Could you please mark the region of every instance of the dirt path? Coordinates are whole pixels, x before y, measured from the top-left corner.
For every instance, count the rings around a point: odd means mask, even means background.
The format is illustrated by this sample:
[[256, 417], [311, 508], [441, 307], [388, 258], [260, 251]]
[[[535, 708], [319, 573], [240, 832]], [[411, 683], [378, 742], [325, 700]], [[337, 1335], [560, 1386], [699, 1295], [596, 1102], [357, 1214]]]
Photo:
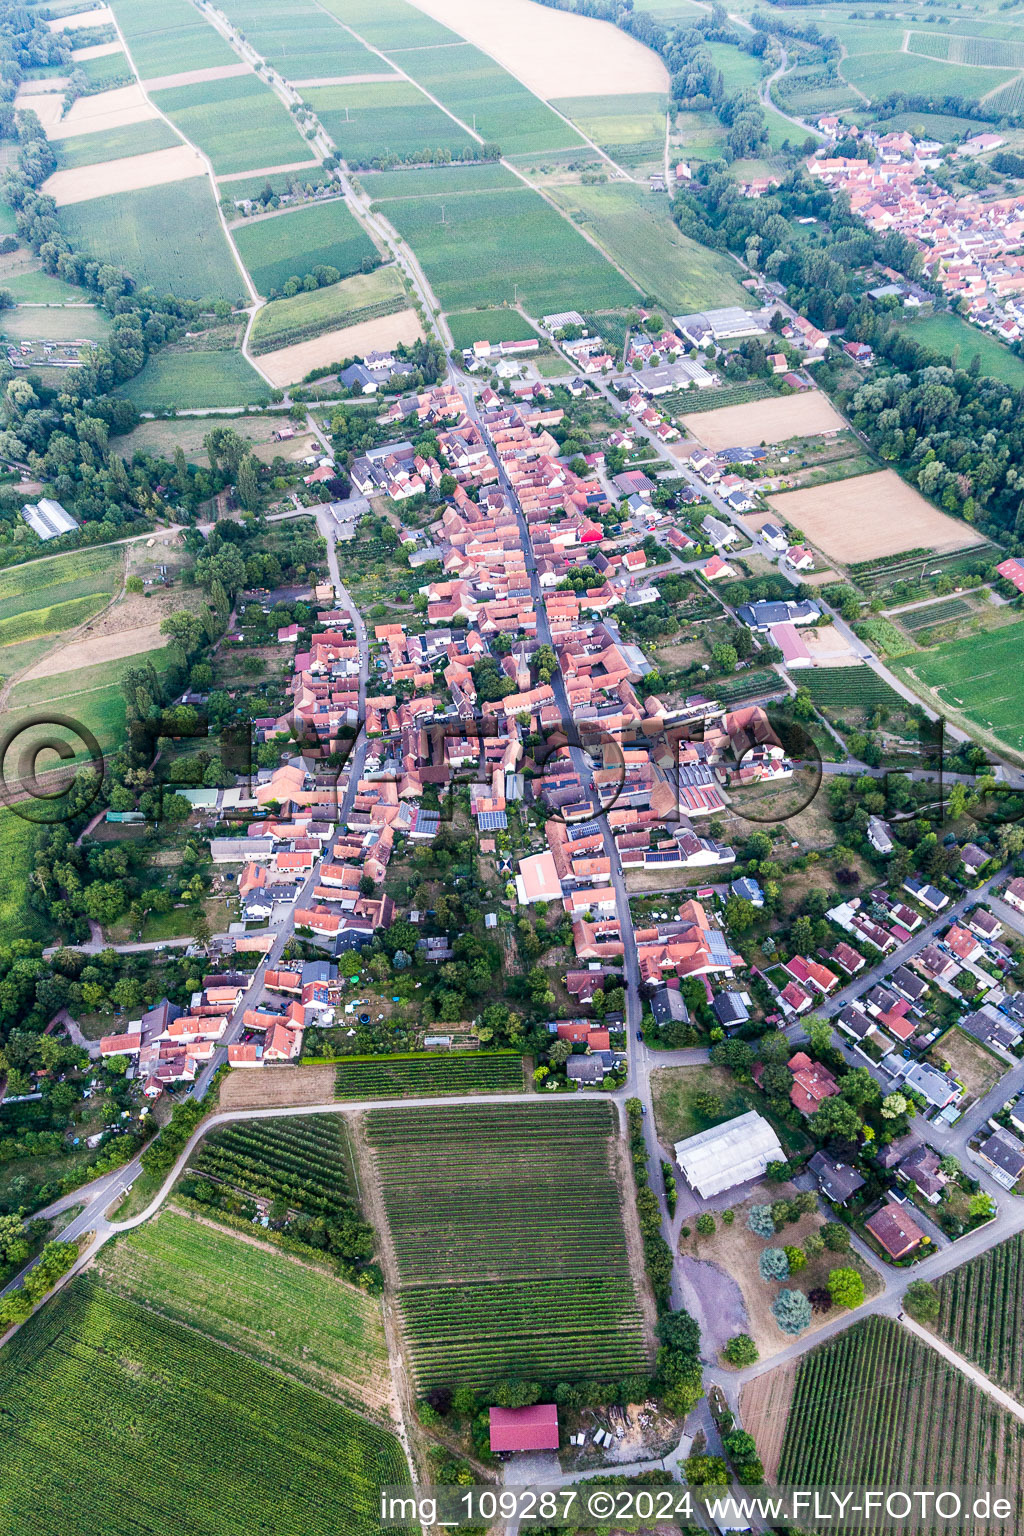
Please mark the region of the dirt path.
[[[300, 162], [294, 162], [224, 175], [217, 178], [218, 184], [222, 184], [251, 179], [256, 177], [315, 168], [321, 164], [317, 158]], [[253, 222], [246, 219], [246, 223]], [[280, 210], [286, 212], [292, 210]]]
[[744, 1384], [740, 1397], [740, 1414], [743, 1428], [754, 1437], [765, 1471], [765, 1479], [770, 1484], [776, 1483], [785, 1431], [797, 1377], [797, 1362], [793, 1361]]
[[656, 1345], [657, 1306], [648, 1280], [644, 1257], [643, 1242], [636, 1202], [636, 1189], [627, 1153], [627, 1145], [618, 1125], [609, 1139], [608, 1155], [611, 1172], [618, 1185], [625, 1237], [635, 1291], [642, 1308], [650, 1362], [653, 1363]]

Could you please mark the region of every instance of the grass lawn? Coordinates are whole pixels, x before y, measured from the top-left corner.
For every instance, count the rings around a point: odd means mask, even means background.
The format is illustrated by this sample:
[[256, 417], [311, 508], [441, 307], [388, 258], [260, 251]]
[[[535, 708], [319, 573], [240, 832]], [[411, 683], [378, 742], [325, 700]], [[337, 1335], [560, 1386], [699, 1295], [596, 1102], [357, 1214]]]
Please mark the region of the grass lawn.
[[102, 1250], [95, 1269], [98, 1277], [117, 1294], [141, 1301], [163, 1316], [184, 1324], [359, 1407], [366, 1397], [378, 1412], [386, 1390], [388, 1367], [380, 1303], [356, 1287], [276, 1249], [188, 1215], [166, 1209], [152, 1221]]
[[721, 72], [726, 96], [731, 96], [742, 90], [755, 87], [763, 75], [762, 65], [759, 59], [730, 43], [717, 42], [706, 45], [715, 66]]
[[152, 101], [194, 143], [207, 154], [218, 176], [315, 158], [286, 108], [268, 87], [253, 74], [178, 86], [156, 92]]
[[63, 307], [53, 306], [21, 308], [5, 311], [0, 316], [0, 333], [15, 340], [90, 340], [99, 342], [105, 340], [110, 331], [111, 321], [106, 311], [96, 306], [75, 306]]
[[909, 321], [906, 328], [912, 339], [942, 354], [952, 366], [967, 367], [976, 355], [980, 360], [981, 372], [1017, 388], [1024, 386], [1024, 359], [1013, 353], [995, 337], [954, 314], [943, 312]]
[[[754, 1109], [764, 1116], [764, 1099], [756, 1090], [742, 1087], [728, 1069], [709, 1065], [658, 1068], [652, 1073], [651, 1081], [655, 1118], [660, 1141], [667, 1147]], [[806, 1145], [807, 1137], [784, 1124], [772, 1122], [786, 1152], [798, 1151]], [[709, 1118], [696, 1106], [696, 1097], [704, 1092], [714, 1094], [722, 1104], [722, 1110]]]
[[336, 284], [269, 303], [258, 314], [250, 340], [252, 351], [257, 355], [313, 338], [327, 331], [352, 325], [391, 313], [406, 306], [408, 300], [400, 272], [394, 264], [388, 264], [368, 274], [358, 273]]
[[555, 200], [608, 251], [609, 255], [633, 277], [642, 290], [673, 313], [690, 311], [695, 306], [749, 305], [749, 297], [737, 280], [738, 267], [725, 255], [712, 251], [681, 233], [668, 215], [664, 198], [631, 184], [618, 182], [606, 185], [551, 188]]
[[259, 292], [268, 296], [280, 290], [291, 277], [303, 278], [317, 266], [333, 266], [344, 278], [357, 271], [365, 258], [376, 259], [375, 247], [352, 215], [344, 198], [334, 200], [247, 222], [237, 227], [234, 233], [239, 251]]
[[62, 208], [58, 214], [73, 246], [92, 258], [117, 264], [132, 275], [140, 286], [150, 285], [161, 294], [172, 292], [182, 297], [221, 297], [234, 300], [243, 293], [244, 285], [219, 222], [208, 179], [196, 177], [180, 182], [88, 200]]
[[140, 410], [168, 410], [195, 407], [238, 406], [269, 401], [270, 388], [238, 351], [192, 351], [164, 348], [154, 354], [139, 374], [115, 391], [131, 399]]
[[94, 302], [94, 296], [89, 290], [66, 283], [43, 270], [23, 272], [5, 280], [2, 285], [9, 290], [19, 304], [39, 304], [89, 307]]

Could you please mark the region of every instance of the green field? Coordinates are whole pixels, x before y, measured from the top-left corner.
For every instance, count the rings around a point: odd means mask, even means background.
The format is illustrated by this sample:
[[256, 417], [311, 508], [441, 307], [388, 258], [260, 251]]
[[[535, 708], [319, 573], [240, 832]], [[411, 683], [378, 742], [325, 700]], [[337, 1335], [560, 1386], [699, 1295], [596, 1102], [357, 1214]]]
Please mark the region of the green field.
[[300, 81], [306, 79], [382, 72], [380, 60], [311, 0], [290, 0], [287, 8], [277, 10], [257, 0], [224, 0], [219, 8], [263, 58], [289, 81]]
[[1002, 71], [939, 62], [897, 50], [867, 53], [845, 59], [841, 67], [843, 77], [875, 102], [895, 92], [904, 92], [910, 95], [932, 97], [940, 104], [947, 95], [956, 95], [968, 100], [975, 100], [1013, 79], [1013, 69]]
[[[1021, 1483], [1021, 1441], [1016, 1423], [958, 1371], [893, 1320], [872, 1317], [850, 1328], [835, 1339], [801, 1358], [783, 1446], [778, 1483], [802, 1486], [876, 1486], [878, 1480], [906, 1488], [1007, 1487], [1019, 1491]], [[903, 1527], [908, 1530], [932, 1529], [928, 1523]]]
[[716, 68], [722, 73], [725, 96], [731, 96], [740, 91], [756, 87], [762, 76], [762, 61], [737, 46], [724, 42], [714, 42], [706, 45]]
[[606, 1102], [585, 1101], [513, 1106], [490, 1105], [370, 1112], [365, 1119], [400, 1278], [399, 1301], [419, 1390], [439, 1385], [481, 1385], [510, 1376], [548, 1383], [643, 1374], [648, 1366], [642, 1319], [631, 1278], [616, 1181], [610, 1161], [613, 1112]]
[[[536, 316], [574, 306], [585, 311], [620, 307], [636, 301], [637, 293], [618, 272], [538, 195], [526, 188], [503, 191], [485, 191], [443, 201], [437, 197], [409, 197], [385, 203], [386, 217], [411, 245], [444, 309], [454, 311], [515, 301], [515, 295], [528, 311]], [[386, 193], [386, 177], [381, 177], [381, 189]]]
[[347, 1132], [340, 1115], [288, 1117], [265, 1122], [241, 1122], [216, 1131], [205, 1137], [191, 1157], [189, 1168], [238, 1190], [287, 1201], [288, 1207], [311, 1215], [343, 1219], [352, 1214], [350, 1159]]
[[981, 372], [1019, 389], [1024, 386], [1024, 359], [1012, 352], [994, 336], [952, 313], [938, 313], [927, 317], [906, 322], [905, 329], [911, 338], [947, 357], [952, 365], [966, 368], [976, 355], [980, 360]]
[[153, 354], [138, 374], [115, 391], [132, 400], [141, 410], [160, 410], [257, 404], [270, 400], [270, 388], [238, 350], [193, 351], [164, 348]]
[[941, 601], [930, 603], [925, 606], [895, 615], [899, 622], [918, 639], [920, 632], [952, 620], [966, 617], [977, 611], [971, 604], [960, 598], [948, 598]]
[[62, 673], [32, 679], [16, 684], [11, 694], [11, 707], [17, 709], [64, 700], [70, 706], [77, 707], [81, 695], [97, 693], [109, 687], [117, 688], [126, 669], [151, 664], [160, 673], [172, 663], [169, 647], [161, 649], [84, 667], [78, 667]]
[[504, 155], [519, 155], [555, 149], [579, 147], [583, 140], [547, 106], [485, 54], [469, 43], [435, 48], [413, 47], [397, 35], [383, 51], [468, 127], [472, 127], [485, 141], [499, 144]]
[[910, 30], [907, 46], [908, 52], [949, 63], [1003, 69], [1011, 68], [1024, 69], [1024, 42], [1011, 40], [1005, 37], [988, 37], [966, 36], [948, 32], [926, 32]]
[[114, 0], [112, 7], [142, 80], [147, 80], [188, 70], [235, 64], [239, 59], [229, 45], [187, 0]]
[[335, 1081], [335, 1099], [363, 1099], [429, 1096], [479, 1092], [516, 1093], [524, 1091], [523, 1057], [513, 1052], [446, 1054], [426, 1052], [417, 1055], [350, 1058], [339, 1061]]
[[140, 286], [151, 286], [160, 294], [173, 293], [181, 297], [238, 299], [244, 291], [244, 284], [221, 228], [208, 181], [201, 176], [185, 181], [93, 199], [61, 208], [58, 217], [73, 246], [93, 259], [111, 263], [129, 272]]
[[33, 864], [33, 851], [38, 828], [7, 808], [0, 808], [0, 843], [5, 854], [0, 863], [0, 946], [6, 946], [18, 939], [42, 940], [48, 937], [47, 926], [43, 918], [28, 906], [27, 899]]
[[905, 702], [886, 681], [867, 666], [853, 667], [817, 667], [805, 669], [799, 680], [799, 688], [808, 690], [815, 704], [829, 708], [849, 707], [871, 709], [880, 706], [888, 708], [904, 708]]
[[344, 198], [338, 199], [248, 222], [236, 228], [234, 235], [240, 253], [259, 292], [267, 296], [280, 290], [291, 277], [302, 278], [320, 264], [333, 266], [345, 277], [358, 270], [362, 261], [376, 256], [375, 246], [353, 217]]
[[13, 339], [80, 340], [102, 341], [109, 335], [111, 322], [107, 312], [98, 306], [77, 305], [68, 307], [48, 306], [37, 306], [17, 308], [0, 313], [0, 334]]
[[135, 77], [124, 51], [77, 61], [74, 67], [82, 72], [93, 89], [109, 89], [133, 83]]
[[181, 141], [168, 124], [158, 118], [104, 131], [79, 135], [55, 141], [54, 148], [57, 155], [59, 169], [78, 169], [86, 166], [178, 146]]
[[92, 295], [85, 289], [67, 283], [41, 270], [24, 272], [4, 280], [3, 287], [9, 290], [19, 304], [37, 304], [77, 306], [84, 306], [92, 302]]
[[750, 299], [735, 275], [739, 270], [726, 254], [712, 251], [681, 233], [669, 216], [665, 199], [631, 183], [618, 182], [604, 185], [554, 187], [551, 194], [582, 228], [594, 237], [620, 266], [631, 274], [645, 295], [649, 295], [672, 313], [689, 312], [696, 308], [735, 305], [749, 307]]
[[664, 149], [667, 99], [656, 92], [603, 98], [599, 97], [567, 98], [554, 100], [551, 105], [574, 122], [580, 130], [619, 164], [632, 168], [646, 161], [662, 162]]
[[405, 308], [410, 303], [397, 267], [390, 263], [368, 274], [356, 274], [334, 285], [275, 301], [260, 310], [250, 337], [251, 351], [257, 355], [313, 338], [327, 331], [358, 324]]
[[0, 618], [0, 647], [41, 636], [56, 634], [82, 624], [105, 607], [110, 599], [105, 595], [82, 597]]
[[374, 47], [385, 49], [390, 45], [411, 48], [462, 42], [461, 38], [404, 0], [324, 0], [324, 8], [337, 16]]
[[[379, 1536], [379, 1487], [404, 1481], [409, 1474], [398, 1441], [324, 1395], [81, 1278], [22, 1327], [0, 1356], [0, 1455], [6, 1470], [0, 1492], [0, 1523], [13, 1536], [59, 1527], [83, 1536], [136, 1536], [140, 1530], [173, 1531], [186, 1519], [189, 1536], [250, 1536], [262, 1530], [317, 1536]], [[82, 1432], [85, 1405], [91, 1409], [93, 1433]]]
[[433, 195], [449, 197], [464, 193], [518, 188], [524, 185], [512, 171], [495, 161], [468, 164], [432, 167], [405, 170], [397, 169], [384, 173], [372, 172], [364, 174], [358, 179], [373, 201], [383, 203], [393, 200]]
[[[456, 158], [471, 148], [475, 141], [412, 83], [396, 77], [393, 83], [384, 82], [312, 87], [303, 90], [303, 98], [315, 113], [347, 163], [354, 168], [367, 166], [384, 156], [393, 155], [401, 159], [414, 158], [439, 149], [447, 150]], [[375, 58], [378, 73], [385, 69], [381, 60]]]
[[472, 346], [476, 341], [487, 340], [494, 344], [504, 341], [527, 340], [537, 336], [534, 329], [514, 308], [476, 311], [449, 315], [448, 320], [455, 346], [460, 349]]
[[5, 618], [37, 608], [99, 592], [111, 595], [119, 585], [124, 556], [121, 549], [107, 546], [72, 551], [60, 556], [38, 559], [0, 572], [0, 612]]
[[977, 1364], [986, 1375], [1019, 1398], [1024, 1388], [1024, 1351], [1019, 1322], [1024, 1301], [1024, 1237], [1018, 1234], [944, 1276], [937, 1284], [941, 1307], [936, 1329], [958, 1353]]
[[276, 1250], [255, 1246], [243, 1237], [188, 1216], [167, 1210], [99, 1253], [95, 1273], [109, 1289], [169, 1319], [186, 1325], [357, 1407], [367, 1392], [378, 1401], [377, 1378], [387, 1379], [388, 1364], [380, 1304], [359, 1289]]
[[252, 74], [174, 87], [154, 93], [154, 104], [172, 120], [179, 129], [209, 157], [217, 176], [314, 159], [290, 114], [270, 88]]
[[924, 686], [926, 702], [955, 712], [1020, 755], [1024, 750], [1024, 720], [1021, 712], [1019, 678], [1024, 630], [1017, 624], [951, 641], [925, 652], [919, 652], [896, 663], [894, 669], [912, 685], [916, 682]]

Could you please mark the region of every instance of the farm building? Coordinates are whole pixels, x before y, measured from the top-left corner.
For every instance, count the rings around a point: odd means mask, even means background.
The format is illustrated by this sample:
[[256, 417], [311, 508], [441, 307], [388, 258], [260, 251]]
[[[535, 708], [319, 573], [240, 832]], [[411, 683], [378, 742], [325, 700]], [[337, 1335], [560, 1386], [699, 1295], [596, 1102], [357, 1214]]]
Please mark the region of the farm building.
[[557, 1450], [559, 1443], [558, 1413], [556, 1404], [540, 1404], [516, 1409], [490, 1407], [490, 1448], [493, 1453], [510, 1453], [550, 1449]]
[[749, 1112], [674, 1144], [676, 1160], [688, 1183], [703, 1198], [709, 1198], [746, 1181], [763, 1176], [770, 1162], [785, 1161], [785, 1155], [774, 1130], [766, 1120], [754, 1111]]

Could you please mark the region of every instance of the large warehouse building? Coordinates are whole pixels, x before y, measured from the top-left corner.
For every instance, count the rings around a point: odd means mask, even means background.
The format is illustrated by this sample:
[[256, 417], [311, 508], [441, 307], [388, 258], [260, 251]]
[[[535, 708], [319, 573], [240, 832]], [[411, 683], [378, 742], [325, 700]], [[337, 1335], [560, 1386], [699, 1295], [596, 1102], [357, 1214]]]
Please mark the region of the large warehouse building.
[[710, 1198], [732, 1187], [763, 1176], [770, 1161], [785, 1161], [785, 1154], [772, 1126], [755, 1111], [751, 1111], [675, 1144], [676, 1160], [688, 1183], [701, 1198]]

